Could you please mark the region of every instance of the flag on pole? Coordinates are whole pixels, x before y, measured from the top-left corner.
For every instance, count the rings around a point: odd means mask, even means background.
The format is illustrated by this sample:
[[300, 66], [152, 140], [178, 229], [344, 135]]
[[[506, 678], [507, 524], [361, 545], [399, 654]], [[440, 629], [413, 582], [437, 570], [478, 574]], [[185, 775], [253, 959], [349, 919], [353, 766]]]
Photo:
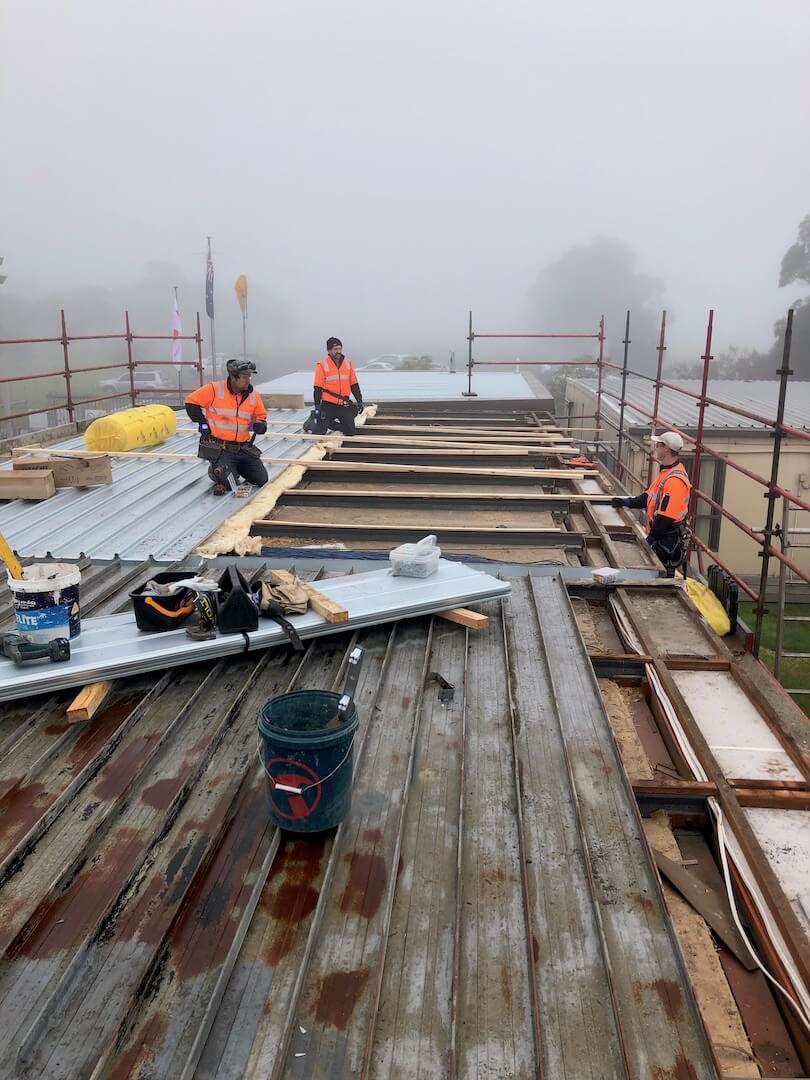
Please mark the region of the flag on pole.
[[181, 321], [178, 298], [178, 288], [174, 286], [173, 320], [172, 325], [172, 363], [177, 364], [182, 363], [182, 332]]
[[207, 263], [206, 276], [206, 311], [209, 319], [214, 320], [214, 272], [211, 248], [211, 238], [208, 237]]
[[243, 315], [247, 315], [247, 279], [245, 275], [240, 275], [236, 280], [235, 285], [235, 289], [238, 301]]

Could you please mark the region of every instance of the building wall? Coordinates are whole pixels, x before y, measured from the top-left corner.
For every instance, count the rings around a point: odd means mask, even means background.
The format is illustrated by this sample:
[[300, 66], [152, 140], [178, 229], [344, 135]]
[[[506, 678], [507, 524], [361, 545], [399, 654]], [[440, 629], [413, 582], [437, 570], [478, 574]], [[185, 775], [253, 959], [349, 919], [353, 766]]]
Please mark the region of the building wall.
[[[757, 431], [743, 435], [707, 433], [706, 445], [761, 476], [770, 477], [773, 441], [769, 431]], [[764, 526], [767, 505], [763, 487], [731, 467], [725, 466], [722, 506], [752, 529]], [[718, 552], [721, 559], [739, 575], [756, 580], [761, 572], [760, 547], [729, 521], [721, 518]], [[810, 502], [810, 443], [787, 441], [782, 444], [779, 474], [779, 485]], [[583, 419], [594, 412], [594, 396], [586, 391], [569, 385], [566, 398], [571, 404], [572, 426], [593, 424], [592, 420]], [[624, 444], [622, 458], [628, 469], [646, 481], [648, 456], [632, 445]], [[793, 549], [788, 553], [790, 558], [810, 574], [810, 550]], [[810, 512], [794, 511], [789, 515], [791, 528], [810, 528]], [[711, 457], [704, 459], [701, 487], [711, 496]], [[617, 438], [615, 430], [606, 425], [603, 441], [615, 448]], [[628, 476], [622, 481], [633, 494], [639, 490], [639, 484]], [[782, 500], [776, 503], [775, 524], [782, 520]], [[770, 574], [775, 578], [779, 571], [779, 561], [771, 559]], [[794, 535], [796, 544], [810, 544], [810, 536]], [[704, 503], [699, 513], [707, 514], [710, 508]], [[612, 469], [609, 451], [604, 462]], [[642, 434], [634, 428], [633, 436], [639, 440]], [[582, 432], [586, 441], [589, 436], [587, 432]]]

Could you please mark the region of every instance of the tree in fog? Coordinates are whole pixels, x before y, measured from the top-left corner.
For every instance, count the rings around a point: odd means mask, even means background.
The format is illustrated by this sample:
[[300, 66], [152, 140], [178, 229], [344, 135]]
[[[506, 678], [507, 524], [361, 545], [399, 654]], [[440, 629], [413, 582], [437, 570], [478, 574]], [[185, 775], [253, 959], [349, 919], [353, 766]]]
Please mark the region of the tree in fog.
[[[601, 237], [585, 245], [572, 248], [541, 270], [529, 294], [529, 308], [532, 327], [541, 332], [596, 332], [600, 315], [605, 314], [607, 347], [614, 360], [621, 359], [626, 310], [631, 310], [631, 342], [628, 365], [635, 370], [654, 372], [656, 364], [656, 350], [664, 290], [663, 281], [637, 269], [637, 255], [627, 244], [614, 238]], [[556, 358], [565, 358], [582, 353], [582, 342], [573, 342], [566, 348], [564, 342], [555, 343]]]
[[[793, 331], [791, 349], [790, 366], [796, 378], [810, 379], [810, 296], [796, 298], [789, 306], [794, 308]], [[780, 289], [796, 283], [810, 285], [810, 214], [799, 223], [797, 240], [785, 253], [782, 260], [779, 278]], [[773, 373], [781, 364], [786, 318], [782, 317], [774, 326], [775, 340], [770, 352], [771, 377], [775, 377]]]

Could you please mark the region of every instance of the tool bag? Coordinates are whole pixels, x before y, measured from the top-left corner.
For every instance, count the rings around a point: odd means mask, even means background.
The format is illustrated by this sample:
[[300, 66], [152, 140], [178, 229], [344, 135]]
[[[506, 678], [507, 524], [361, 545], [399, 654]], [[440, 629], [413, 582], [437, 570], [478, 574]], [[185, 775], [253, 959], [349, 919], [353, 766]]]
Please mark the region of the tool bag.
[[248, 442], [231, 442], [218, 439], [211, 435], [201, 435], [198, 446], [198, 458], [216, 463], [223, 452], [234, 453], [242, 453], [257, 459], [261, 458], [261, 449], [255, 445], [255, 434]]
[[251, 633], [258, 629], [259, 611], [251, 595], [246, 581], [236, 566], [231, 564], [225, 571], [220, 579], [220, 596], [217, 615], [217, 628], [222, 633]]
[[261, 616], [275, 621], [283, 630], [296, 651], [302, 652], [304, 647], [294, 627], [285, 616], [305, 613], [309, 605], [309, 596], [297, 579], [291, 583], [275, 585], [267, 581], [261, 580], [254, 585], [254, 596]]
[[263, 580], [259, 581], [258, 605], [261, 614], [272, 603], [278, 604], [285, 615], [303, 614], [309, 609], [309, 595], [297, 579], [289, 584], [276, 584]]
[[302, 428], [305, 433], [323, 435], [327, 433], [327, 425], [323, 416], [316, 416], [314, 409], [304, 422]]
[[174, 630], [182, 626], [195, 610], [194, 594], [188, 589], [171, 595], [158, 594], [154, 587], [190, 578], [187, 570], [185, 571], [169, 571], [153, 575], [150, 579], [130, 594], [134, 609], [136, 624], [140, 630], [151, 632]]

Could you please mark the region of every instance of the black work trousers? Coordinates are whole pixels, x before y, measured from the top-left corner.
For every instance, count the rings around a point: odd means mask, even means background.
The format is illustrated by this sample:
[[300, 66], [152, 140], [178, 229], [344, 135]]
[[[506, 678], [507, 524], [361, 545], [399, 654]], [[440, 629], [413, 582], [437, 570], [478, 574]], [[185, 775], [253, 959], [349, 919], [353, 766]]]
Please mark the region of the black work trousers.
[[651, 545], [652, 549], [663, 565], [668, 578], [674, 578], [676, 570], [682, 570], [685, 562], [688, 539], [685, 529], [681, 523], [676, 528], [654, 538]]
[[354, 404], [340, 405], [322, 401], [320, 406], [323, 420], [327, 429], [337, 430], [348, 437], [356, 435], [355, 417], [357, 413]]
[[241, 476], [249, 483], [257, 487], [261, 487], [268, 482], [268, 474], [260, 459], [242, 451], [233, 452], [229, 451], [223, 451], [218, 459], [209, 466], [209, 474], [216, 483], [229, 486], [228, 479], [229, 472], [237, 482]]

